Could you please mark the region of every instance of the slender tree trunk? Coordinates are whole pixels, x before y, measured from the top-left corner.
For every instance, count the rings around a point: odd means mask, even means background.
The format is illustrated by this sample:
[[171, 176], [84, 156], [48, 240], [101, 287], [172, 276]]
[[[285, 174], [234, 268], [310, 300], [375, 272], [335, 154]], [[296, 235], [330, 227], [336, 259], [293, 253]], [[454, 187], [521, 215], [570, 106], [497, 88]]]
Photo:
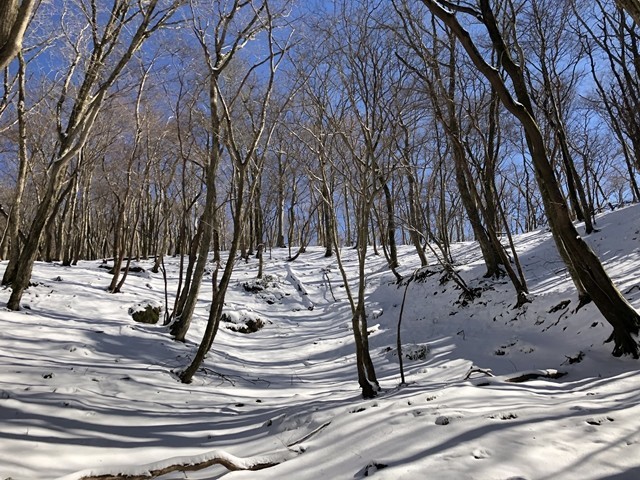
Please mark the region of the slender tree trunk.
[[277, 217], [277, 231], [276, 246], [279, 248], [285, 248], [286, 246], [284, 234], [284, 228], [285, 184], [285, 173], [282, 153], [278, 153], [278, 170], [279, 176], [277, 184], [278, 189], [277, 204], [276, 206], [277, 210], [276, 219]]
[[385, 233], [389, 250], [389, 268], [393, 270], [397, 274], [395, 271], [399, 266], [396, 237], [396, 231], [397, 227], [395, 219], [395, 211], [393, 198], [391, 190], [386, 182], [384, 182], [384, 179], [380, 178], [381, 183], [385, 200], [386, 222], [386, 231]]
[[421, 263], [421, 267], [428, 266], [428, 260], [422, 243], [424, 236], [420, 227], [420, 216], [418, 212], [418, 188], [413, 166], [410, 161], [411, 156], [409, 151], [410, 147], [409, 128], [402, 121], [400, 127], [402, 132], [403, 142], [400, 158], [408, 185], [408, 193], [407, 197], [408, 209], [408, 225], [409, 237], [416, 250]]
[[2, 281], [2, 285], [10, 285], [15, 279], [17, 274], [18, 260], [19, 260], [21, 240], [19, 233], [23, 197], [26, 184], [28, 162], [27, 155], [27, 147], [26, 138], [27, 134], [25, 116], [25, 95], [26, 91], [25, 80], [25, 70], [26, 68], [23, 56], [19, 54], [18, 87], [19, 85], [17, 114], [18, 116], [19, 144], [18, 155], [19, 161], [18, 174], [13, 199], [13, 204], [7, 222], [7, 227], [6, 236], [10, 245], [9, 263], [4, 273]]
[[79, 218], [78, 211], [78, 192], [80, 180], [80, 164], [72, 180], [73, 184], [70, 198], [68, 199], [69, 211], [68, 216], [69, 220], [62, 223], [64, 234], [67, 239], [66, 245], [62, 253], [62, 266], [71, 266], [74, 252], [77, 241], [73, 233], [78, 231]]
[[[344, 217], [346, 234], [345, 237], [345, 245], [350, 246], [353, 244], [352, 228], [351, 221], [351, 213], [349, 205], [349, 194], [347, 186], [345, 184], [344, 189]], [[340, 248], [340, 244], [336, 244], [334, 248]]]
[[117, 219], [115, 224], [113, 227], [114, 243], [112, 277], [110, 284], [107, 289], [109, 292], [116, 293], [115, 291], [118, 283], [125, 255], [125, 239], [127, 228], [125, 227], [126, 219], [126, 212], [128, 201], [127, 202], [128, 196], [126, 193], [124, 198], [118, 200], [119, 207]]
[[322, 201], [321, 208], [323, 224], [323, 242], [325, 249], [324, 257], [331, 257], [333, 254], [333, 242], [331, 237], [333, 229], [332, 222], [334, 216], [331, 211], [331, 205], [334, 203], [331, 201], [332, 195], [326, 182], [323, 182], [322, 189]]
[[370, 355], [368, 339], [368, 328], [365, 307], [365, 296], [366, 280], [365, 271], [366, 263], [367, 243], [370, 206], [368, 204], [368, 199], [359, 199], [359, 214], [357, 219], [358, 227], [358, 238], [364, 239], [358, 247], [358, 278], [357, 301], [352, 317], [352, 327], [354, 335], [356, 350], [356, 358], [358, 381], [362, 391], [363, 398], [374, 398], [380, 389], [372, 359]]

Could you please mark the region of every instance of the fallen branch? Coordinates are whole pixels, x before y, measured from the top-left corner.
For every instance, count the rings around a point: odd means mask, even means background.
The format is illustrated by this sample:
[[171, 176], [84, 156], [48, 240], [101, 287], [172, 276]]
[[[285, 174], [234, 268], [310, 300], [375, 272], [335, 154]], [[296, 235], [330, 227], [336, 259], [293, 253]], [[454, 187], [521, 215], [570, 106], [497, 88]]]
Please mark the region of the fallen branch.
[[481, 372], [492, 376], [488, 379], [482, 378], [476, 378], [468, 379], [476, 386], [483, 386], [494, 385], [504, 383], [522, 383], [531, 380], [540, 378], [557, 379], [566, 375], [568, 373], [555, 370], [556, 369], [543, 369], [539, 370], [533, 370], [521, 372], [512, 375], [494, 376], [490, 373], [486, 372]]
[[566, 372], [560, 372], [554, 369], [546, 369], [548, 370], [543, 370], [528, 372], [523, 373], [518, 376], [505, 379], [506, 382], [515, 383], [520, 383], [539, 378], [546, 378], [557, 379], [562, 377], [566, 375]]
[[336, 300], [337, 301], [333, 291], [331, 282], [329, 276], [329, 270], [327, 269], [322, 269], [323, 275], [326, 279], [330, 290], [330, 292], [335, 303]]
[[464, 380], [468, 380], [471, 376], [472, 374], [476, 373], [480, 373], [490, 377], [494, 377], [496, 376], [492, 373], [491, 369], [485, 369], [477, 367], [471, 367], [467, 374], [465, 375]]
[[287, 445], [288, 449], [299, 444], [307, 440], [321, 431], [327, 427], [331, 424], [331, 421], [328, 421], [302, 437], [296, 441]]
[[58, 480], [149, 480], [173, 472], [179, 472], [198, 471], [216, 465], [221, 465], [231, 471], [245, 470], [254, 471], [272, 467], [296, 456], [302, 452], [290, 449], [277, 451], [266, 455], [245, 458], [237, 457], [222, 450], [214, 450], [198, 456], [176, 457], [159, 462], [143, 466], [131, 467], [122, 467], [118, 473], [102, 473], [95, 469], [82, 471]]

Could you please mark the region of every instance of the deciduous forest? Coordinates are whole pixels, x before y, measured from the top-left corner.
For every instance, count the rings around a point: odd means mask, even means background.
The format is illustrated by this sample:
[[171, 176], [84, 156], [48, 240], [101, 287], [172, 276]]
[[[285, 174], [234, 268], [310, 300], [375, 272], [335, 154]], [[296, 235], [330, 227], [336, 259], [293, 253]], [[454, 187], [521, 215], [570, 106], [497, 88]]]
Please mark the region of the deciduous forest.
[[[6, 0], [0, 6], [0, 261], [5, 315], [29, 314], [33, 310], [34, 271], [49, 264], [75, 270], [99, 262], [108, 278], [100, 288], [104, 297], [120, 298], [138, 285], [140, 270], [156, 277], [163, 292], [156, 312], [162, 338], [190, 349], [172, 369], [172, 383], [188, 385], [207, 374], [206, 360], [214, 353], [222, 326], [235, 318], [228, 305], [239, 275], [252, 275], [246, 291], [261, 292], [273, 279], [275, 258], [283, 275], [304, 295], [303, 307], [312, 313], [316, 305], [294, 268], [312, 254], [322, 269], [323, 284], [344, 301], [359, 395], [368, 401], [383, 393], [370, 340], [375, 323], [369, 281], [374, 263], [398, 291], [397, 343], [387, 347], [401, 353], [400, 327], [408, 290], [436, 273], [457, 290], [459, 305], [480, 304], [491, 285], [505, 285], [509, 311], [524, 312], [539, 300], [539, 279], [522, 242], [545, 231], [573, 301], [572, 312], [588, 310], [603, 327], [600, 337], [610, 355], [631, 362], [640, 357], [640, 317], [626, 279], [620, 280], [607, 264], [611, 257], [594, 243], [601, 230], [601, 214], [620, 215], [640, 198], [640, 2], [634, 0], [238, 0]], [[466, 249], [477, 253], [476, 277], [471, 278], [459, 262]], [[403, 354], [397, 354], [404, 387]]]

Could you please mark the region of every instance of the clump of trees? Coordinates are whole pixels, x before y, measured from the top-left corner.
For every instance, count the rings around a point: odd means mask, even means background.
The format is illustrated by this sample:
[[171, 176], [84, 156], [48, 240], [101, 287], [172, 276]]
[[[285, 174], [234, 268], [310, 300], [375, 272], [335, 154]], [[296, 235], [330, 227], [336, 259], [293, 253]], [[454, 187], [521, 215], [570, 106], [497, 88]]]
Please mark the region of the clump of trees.
[[287, 248], [293, 262], [309, 243], [320, 245], [341, 264], [341, 248], [358, 249], [359, 277], [343, 279], [351, 306], [360, 386], [365, 397], [374, 397], [379, 389], [368, 346], [364, 275], [368, 252], [382, 254], [399, 282], [398, 243], [412, 244], [423, 267], [433, 257], [454, 275], [451, 242], [473, 239], [479, 242], [489, 279], [506, 275], [513, 285], [517, 306], [532, 300], [511, 236], [548, 225], [582, 304], [593, 301], [612, 328], [613, 355], [639, 356], [640, 317], [615, 287], [598, 258], [575, 229], [575, 221], [584, 221], [586, 234], [595, 230], [594, 213], [640, 199], [640, 86], [637, 0], [476, 0], [469, 2], [434, 0], [358, 0], [309, 5], [280, 0], [167, 0], [98, 2], [91, 0], [48, 2], [9, 0], [0, 5], [0, 62], [4, 77], [0, 107], [0, 258], [9, 260], [1, 283], [12, 287], [8, 308], [18, 310], [35, 261], [60, 261], [69, 266], [86, 259], [112, 259], [112, 282], [104, 287], [114, 294], [124, 289], [132, 258], [154, 258], [154, 271], [161, 271], [165, 255], [180, 257], [178, 291], [168, 293], [165, 323], [176, 340], [185, 341], [205, 273], [212, 272], [212, 304], [206, 331], [192, 364], [181, 373], [181, 381], [189, 382], [214, 342], [234, 265], [238, 258], [261, 257], [266, 248]]

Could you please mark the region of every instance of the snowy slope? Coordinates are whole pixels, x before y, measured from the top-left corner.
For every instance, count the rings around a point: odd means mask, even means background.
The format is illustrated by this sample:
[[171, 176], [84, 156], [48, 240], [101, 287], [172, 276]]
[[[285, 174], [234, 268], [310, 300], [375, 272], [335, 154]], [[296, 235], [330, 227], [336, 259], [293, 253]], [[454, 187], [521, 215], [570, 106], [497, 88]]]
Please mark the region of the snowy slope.
[[[187, 457], [190, 462], [242, 456], [248, 464], [263, 459], [283, 463], [260, 471], [230, 472], [221, 465], [190, 473], [167, 473], [162, 479], [352, 479], [372, 475], [381, 479], [640, 479], [640, 378], [637, 360], [612, 358], [610, 345], [602, 344], [611, 331], [592, 304], [575, 311], [578, 298], [547, 232], [535, 232], [516, 239], [534, 302], [516, 311], [515, 293], [506, 279], [486, 281], [475, 243], [454, 245], [455, 265], [470, 286], [483, 289], [481, 297], [463, 307], [453, 281], [442, 282], [442, 270], [433, 262], [422, 280], [409, 283], [401, 330], [407, 385], [400, 387], [395, 331], [405, 286], [396, 285], [382, 258], [369, 255], [367, 284], [371, 350], [383, 391], [378, 399], [362, 401], [356, 379], [349, 307], [335, 259], [314, 248], [291, 263], [285, 262], [286, 250], [274, 250], [266, 262], [264, 290], [250, 292], [258, 268], [255, 260], [239, 263], [225, 309], [235, 321], [260, 318], [266, 325], [257, 333], [245, 334], [222, 327], [202, 372], [188, 385], [179, 384], [173, 372], [188, 365], [204, 329], [211, 289], [206, 280], [187, 344], [172, 342], [164, 326], [133, 323], [127, 311], [136, 305], [164, 301], [163, 276], [146, 272], [130, 276], [121, 295], [105, 292], [111, 276], [94, 261], [72, 267], [38, 263], [21, 312], [0, 311], [0, 479], [77, 479], [90, 474], [140, 473], [178, 462], [172, 457]], [[640, 259], [640, 207], [634, 206], [598, 217], [598, 232], [587, 237], [628, 299], [640, 309], [640, 284], [636, 276]], [[504, 380], [533, 369], [553, 369], [567, 373], [562, 378], [511, 383]], [[419, 264], [410, 247], [401, 248], [401, 272], [408, 277]], [[345, 266], [354, 279], [357, 265], [354, 251], [344, 249]], [[177, 261], [168, 261], [169, 285], [177, 283]], [[495, 378], [477, 372], [467, 378], [471, 368], [490, 369]], [[0, 289], [0, 305], [6, 304], [10, 291]]]

